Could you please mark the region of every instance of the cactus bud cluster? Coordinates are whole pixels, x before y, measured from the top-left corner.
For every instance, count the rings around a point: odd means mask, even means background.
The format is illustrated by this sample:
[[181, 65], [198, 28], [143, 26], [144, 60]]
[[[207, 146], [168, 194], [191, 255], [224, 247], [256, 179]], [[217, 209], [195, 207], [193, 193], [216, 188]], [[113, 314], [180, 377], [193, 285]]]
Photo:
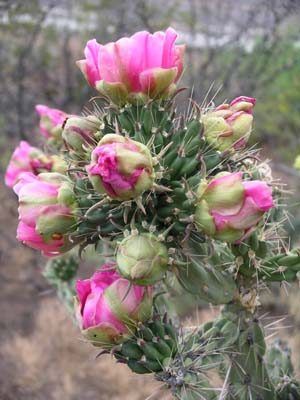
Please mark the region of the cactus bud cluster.
[[[76, 319], [83, 337], [106, 353], [111, 352], [119, 362], [126, 363], [134, 373], [152, 373], [177, 400], [275, 400], [299, 399], [299, 384], [294, 376], [287, 349], [278, 344], [268, 350], [265, 341], [265, 330], [257, 312], [261, 287], [273, 282], [300, 281], [300, 251], [289, 247], [279, 235], [283, 201], [280, 185], [274, 184], [270, 167], [265, 163], [261, 164], [255, 150], [245, 148], [252, 129], [254, 98], [243, 96], [213, 109], [190, 102], [190, 111], [183, 114], [175, 108], [176, 85], [182, 73], [184, 46], [175, 44], [177, 33], [171, 27], [164, 32], [141, 32], [102, 46], [93, 39], [87, 43], [84, 59], [77, 63], [90, 85], [101, 94], [94, 99], [94, 110], [83, 116], [69, 115], [62, 111], [40, 105], [36, 108], [41, 117], [40, 130], [47, 141], [49, 152], [44, 152], [22, 141], [12, 156], [6, 175], [6, 182], [18, 195], [20, 220], [17, 232], [18, 240], [52, 258], [44, 273], [70, 311], [74, 294]], [[164, 298], [171, 298], [179, 286], [179, 291], [191, 294], [193, 301], [223, 306], [219, 316], [199, 327], [179, 330], [164, 314], [169, 305]], [[76, 280], [80, 258], [89, 258], [93, 260], [105, 259], [105, 264], [89, 278]], [[221, 383], [221, 394], [215, 387], [210, 374], [216, 375]], [[76, 248], [79, 258], [72, 259]]]

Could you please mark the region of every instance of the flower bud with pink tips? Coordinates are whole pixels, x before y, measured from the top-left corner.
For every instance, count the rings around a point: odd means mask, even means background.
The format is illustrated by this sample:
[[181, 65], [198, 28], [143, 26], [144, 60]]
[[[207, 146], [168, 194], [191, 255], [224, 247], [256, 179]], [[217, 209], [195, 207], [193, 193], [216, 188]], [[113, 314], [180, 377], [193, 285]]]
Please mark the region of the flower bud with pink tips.
[[35, 147], [30, 146], [26, 141], [21, 141], [18, 146], [14, 151], [11, 158], [6, 171], [5, 176], [5, 184], [9, 187], [13, 187], [17, 183], [18, 179], [22, 173], [26, 172], [30, 172], [36, 175], [42, 172], [52, 171], [53, 167], [53, 160], [39, 149]]
[[64, 112], [60, 110], [48, 107], [44, 105], [38, 104], [35, 108], [40, 117], [40, 130], [42, 135], [46, 138], [53, 144], [60, 144], [62, 139], [61, 140], [62, 129], [65, 120], [68, 115]]
[[76, 214], [77, 208], [75, 196], [73, 190], [72, 184], [66, 176], [58, 173], [43, 173], [36, 176], [30, 173], [23, 173], [20, 177], [18, 183], [14, 186], [14, 190], [18, 196], [19, 200], [19, 224], [17, 230], [17, 239], [21, 241], [28, 246], [38, 250], [42, 251], [45, 256], [56, 256], [69, 250], [73, 245], [69, 240], [69, 236], [76, 228], [77, 219]]
[[151, 318], [152, 312], [152, 288], [148, 287], [132, 286], [127, 280], [122, 278], [114, 268], [117, 264], [109, 263], [102, 266], [102, 268], [94, 273], [91, 278], [77, 281], [76, 286], [77, 297], [75, 299], [75, 305], [76, 317], [83, 334], [93, 345], [103, 347], [110, 347], [127, 339], [134, 334], [134, 331], [137, 324]]
[[90, 156], [90, 152], [88, 149], [95, 146], [101, 135], [100, 131], [99, 131], [101, 123], [100, 119], [94, 115], [90, 115], [85, 117], [81, 116], [71, 116], [66, 119], [62, 133], [62, 138], [64, 142], [67, 149], [81, 158], [84, 158]]
[[213, 111], [203, 115], [201, 119], [204, 127], [204, 134], [211, 145], [221, 151], [233, 149], [237, 149], [246, 145], [251, 134], [253, 118], [252, 110], [256, 102], [255, 98], [240, 96], [232, 101], [230, 104], [223, 104], [219, 106]]
[[154, 177], [153, 161], [150, 153], [147, 147], [141, 143], [132, 140], [116, 134], [107, 134], [100, 141], [95, 149], [92, 153], [92, 163], [86, 167], [90, 179], [96, 191], [108, 194], [110, 197], [121, 200], [126, 200], [138, 197], [145, 191], [151, 189], [153, 185]]
[[232, 243], [243, 240], [248, 237], [267, 211], [274, 206], [271, 189], [264, 181], [243, 181], [241, 172], [235, 173], [221, 173], [209, 181], [202, 182], [199, 186], [197, 193], [198, 197], [195, 216], [196, 225], [199, 230], [216, 239]]
[[122, 38], [115, 42], [104, 45], [99, 44], [95, 39], [88, 41], [84, 53], [86, 58], [77, 62], [78, 66], [91, 86], [95, 88], [102, 94], [108, 97], [114, 104], [123, 104], [127, 101], [144, 102], [150, 99], [154, 99], [166, 97], [176, 88], [176, 83], [182, 74], [183, 66], [183, 61], [185, 49], [185, 45], [175, 45], [177, 34], [174, 29], [169, 28], [164, 32], [155, 32], [154, 34], [144, 31], [138, 32], [131, 36]]

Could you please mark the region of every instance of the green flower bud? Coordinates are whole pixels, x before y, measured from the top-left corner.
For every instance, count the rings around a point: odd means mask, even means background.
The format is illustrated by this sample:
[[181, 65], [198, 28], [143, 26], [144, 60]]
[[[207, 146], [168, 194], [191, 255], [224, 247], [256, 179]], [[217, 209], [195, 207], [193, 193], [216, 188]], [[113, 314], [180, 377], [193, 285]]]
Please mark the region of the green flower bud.
[[235, 99], [229, 104], [223, 104], [219, 106], [213, 111], [202, 116], [202, 121], [204, 128], [204, 134], [211, 145], [221, 151], [232, 149], [237, 149], [246, 145], [251, 132], [253, 119], [252, 110], [255, 104], [256, 100], [253, 98], [241, 96]]
[[95, 144], [95, 137], [98, 133], [101, 121], [95, 115], [91, 115], [86, 117], [73, 116], [67, 119], [62, 133], [62, 137], [68, 149], [82, 155], [83, 154], [87, 153], [85, 147], [89, 145]]
[[117, 254], [117, 263], [120, 274], [125, 278], [133, 282], [134, 284], [144, 286], [153, 284], [162, 279], [167, 269], [168, 263], [168, 252], [166, 246], [162, 243], [152, 234], [140, 234], [138, 235], [132, 235], [124, 239], [119, 246]]
[[265, 182], [261, 181], [242, 181], [242, 172], [236, 173], [220, 173], [208, 182], [201, 182], [198, 188], [197, 193], [198, 198], [195, 215], [195, 220], [197, 228], [210, 236], [223, 241], [234, 242], [244, 239], [249, 236], [254, 228], [263, 217], [264, 213], [274, 206], [271, 190]]

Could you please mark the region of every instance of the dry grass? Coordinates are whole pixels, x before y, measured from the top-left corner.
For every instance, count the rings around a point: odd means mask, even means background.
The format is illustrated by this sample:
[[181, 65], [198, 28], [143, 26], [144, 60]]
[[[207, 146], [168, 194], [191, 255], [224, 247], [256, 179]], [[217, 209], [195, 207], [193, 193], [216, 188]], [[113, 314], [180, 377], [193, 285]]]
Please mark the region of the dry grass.
[[[36, 400], [40, 399], [55, 400], [99, 399], [104, 400], [139, 400], [146, 399], [160, 385], [147, 376], [137, 376], [129, 372], [126, 366], [116, 364], [109, 355], [95, 360], [96, 353], [90, 345], [82, 342], [78, 330], [72, 323], [62, 306], [53, 298], [43, 300], [38, 310], [35, 320], [35, 325], [31, 335], [23, 336], [19, 334], [13, 335], [4, 342], [1, 347], [1, 355], [6, 360], [4, 369], [5, 379], [2, 388], [2, 392], [8, 394], [16, 393], [14, 399], [25, 399]], [[152, 399], [164, 398], [160, 392], [159, 396]]]

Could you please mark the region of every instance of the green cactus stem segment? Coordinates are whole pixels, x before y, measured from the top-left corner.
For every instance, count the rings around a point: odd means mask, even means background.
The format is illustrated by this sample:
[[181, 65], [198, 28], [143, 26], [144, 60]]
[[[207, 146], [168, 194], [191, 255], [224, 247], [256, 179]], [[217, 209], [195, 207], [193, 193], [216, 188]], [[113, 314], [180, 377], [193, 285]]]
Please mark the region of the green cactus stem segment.
[[112, 350], [113, 355], [120, 361], [125, 361], [132, 371], [139, 374], [151, 373], [155, 372], [157, 373], [163, 370], [170, 360], [178, 351], [178, 334], [173, 324], [164, 317], [156, 314], [152, 318], [152, 319], [139, 324], [134, 336]]

